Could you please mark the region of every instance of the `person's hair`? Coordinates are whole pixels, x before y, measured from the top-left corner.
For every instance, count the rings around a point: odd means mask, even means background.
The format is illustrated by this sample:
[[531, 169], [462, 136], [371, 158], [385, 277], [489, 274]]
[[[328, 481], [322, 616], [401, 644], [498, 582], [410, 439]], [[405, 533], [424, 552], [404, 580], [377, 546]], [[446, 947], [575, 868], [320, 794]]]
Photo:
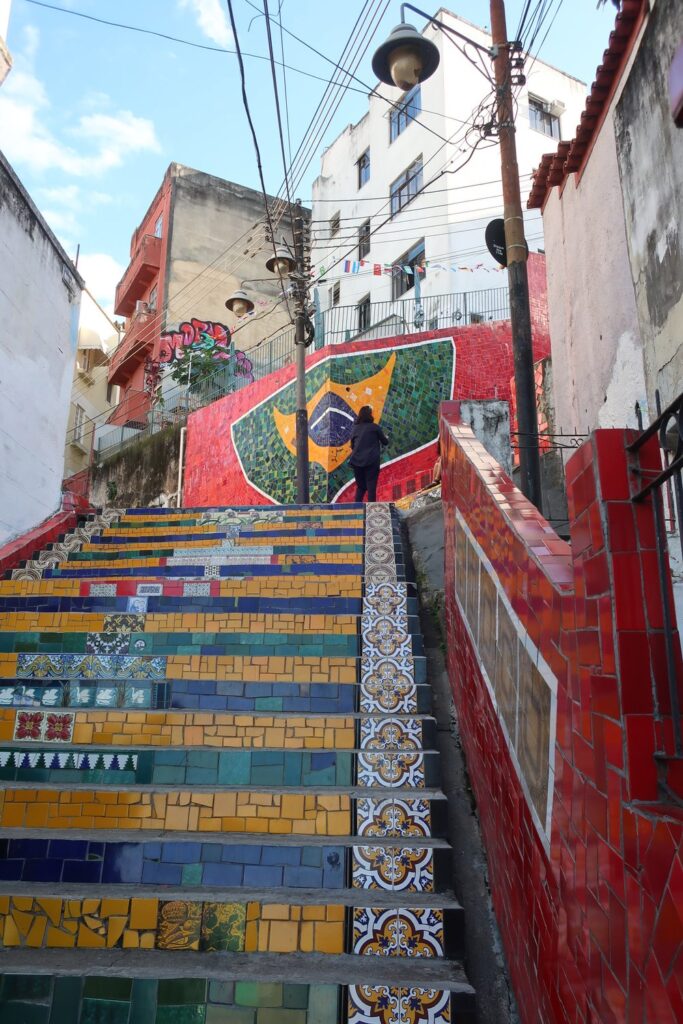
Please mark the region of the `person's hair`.
[[370, 423], [374, 422], [372, 412], [372, 408], [366, 404], [365, 406], [361, 407], [358, 413], [357, 418], [357, 423]]

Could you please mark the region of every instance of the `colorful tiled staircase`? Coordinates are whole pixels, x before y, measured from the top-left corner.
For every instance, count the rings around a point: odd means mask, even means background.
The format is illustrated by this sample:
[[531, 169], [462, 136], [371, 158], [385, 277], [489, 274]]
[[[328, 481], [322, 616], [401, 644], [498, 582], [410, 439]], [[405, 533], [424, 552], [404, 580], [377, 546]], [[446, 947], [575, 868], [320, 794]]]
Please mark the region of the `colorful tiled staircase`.
[[415, 597], [405, 576], [400, 537], [389, 505], [166, 510], [108, 510], [0, 582], [0, 932], [2, 948], [1, 1024], [436, 1024], [474, 1021], [473, 994], [460, 964], [461, 910], [449, 887], [445, 815]]

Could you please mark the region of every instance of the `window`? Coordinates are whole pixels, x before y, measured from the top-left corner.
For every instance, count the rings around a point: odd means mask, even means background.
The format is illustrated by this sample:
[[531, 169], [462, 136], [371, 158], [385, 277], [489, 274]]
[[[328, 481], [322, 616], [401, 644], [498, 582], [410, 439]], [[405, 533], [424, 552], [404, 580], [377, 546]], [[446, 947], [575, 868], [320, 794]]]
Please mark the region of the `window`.
[[336, 282], [330, 290], [329, 292], [330, 298], [330, 306], [336, 306], [340, 304], [340, 283]]
[[362, 188], [365, 183], [370, 179], [370, 149], [366, 149], [357, 162], [358, 176], [358, 189]]
[[550, 112], [550, 105], [539, 99], [529, 96], [529, 119], [531, 128], [555, 139], [560, 139], [560, 118]]
[[408, 126], [411, 122], [421, 111], [421, 95], [420, 86], [417, 85], [400, 99], [393, 108], [390, 113], [390, 143], [394, 141]]
[[358, 331], [360, 332], [366, 330], [370, 327], [371, 319], [371, 300], [369, 294], [360, 300], [357, 306], [358, 320]]
[[93, 368], [94, 364], [94, 352], [90, 349], [81, 349], [78, 353], [77, 364], [78, 370], [82, 373], [89, 374]]
[[391, 202], [391, 217], [396, 216], [417, 194], [421, 190], [423, 182], [422, 163], [421, 155], [393, 182], [390, 188]]
[[330, 218], [329, 225], [330, 237], [333, 237], [339, 233], [340, 227], [340, 213], [338, 212]]
[[154, 233], [155, 237], [160, 238], [162, 237], [163, 225], [163, 215], [160, 215], [157, 220], [155, 226]]
[[157, 305], [157, 285], [154, 285], [149, 294], [147, 302], [150, 311], [156, 311]]
[[107, 383], [106, 397], [106, 401], [108, 405], [113, 405], [114, 391], [116, 385], [109, 383]]
[[396, 269], [392, 278], [392, 298], [397, 299], [414, 286], [415, 267], [422, 266], [421, 278], [425, 277], [425, 271], [423, 266], [425, 258], [425, 247], [424, 238], [396, 261]]
[[84, 408], [76, 403], [74, 410], [73, 443], [85, 448], [84, 440], [86, 421], [86, 416]]
[[370, 238], [371, 235], [370, 220], [368, 219], [359, 226], [358, 233], [358, 256], [359, 260], [363, 259], [369, 254], [371, 245]]

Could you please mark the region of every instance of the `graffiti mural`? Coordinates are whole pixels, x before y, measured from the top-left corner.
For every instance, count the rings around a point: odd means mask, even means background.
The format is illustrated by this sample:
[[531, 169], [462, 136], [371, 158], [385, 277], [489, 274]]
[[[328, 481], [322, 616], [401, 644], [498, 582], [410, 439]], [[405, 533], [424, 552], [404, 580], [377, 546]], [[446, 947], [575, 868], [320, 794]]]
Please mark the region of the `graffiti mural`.
[[174, 379], [186, 381], [189, 373], [192, 382], [216, 372], [222, 363], [229, 367], [233, 375], [248, 383], [253, 381], [252, 363], [243, 351], [234, 349], [229, 328], [224, 324], [193, 318], [180, 324], [177, 329], [162, 333], [159, 357], [159, 362], [171, 366]]
[[[349, 463], [351, 431], [361, 405], [371, 405], [375, 419], [389, 436], [390, 444], [383, 457], [383, 466], [406, 459], [436, 441], [439, 403], [452, 397], [455, 366], [455, 349], [452, 338], [436, 338], [394, 348], [331, 355], [307, 371], [311, 502], [335, 500], [354, 477]], [[246, 480], [256, 491], [274, 502], [290, 503], [295, 501], [295, 389], [293, 381], [270, 395], [231, 424], [232, 441]]]

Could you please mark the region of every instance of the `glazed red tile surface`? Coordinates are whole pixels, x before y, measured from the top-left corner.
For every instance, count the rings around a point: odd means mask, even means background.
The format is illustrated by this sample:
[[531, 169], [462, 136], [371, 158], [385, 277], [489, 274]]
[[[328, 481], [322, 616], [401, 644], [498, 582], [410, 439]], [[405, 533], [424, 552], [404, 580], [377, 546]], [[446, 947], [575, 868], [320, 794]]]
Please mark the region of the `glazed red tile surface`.
[[[662, 631], [658, 581], [652, 561], [654, 535], [652, 506], [632, 504], [627, 431], [599, 431], [570, 458], [566, 471], [572, 543], [566, 545], [515, 488], [460, 420], [458, 402], [442, 405], [441, 434], [446, 552], [446, 583], [449, 674], [488, 856], [490, 884], [523, 1024], [636, 1024], [659, 1024], [683, 1020], [683, 811], [662, 799], [657, 770], [673, 751], [673, 731], [662, 659]], [[509, 714], [508, 675], [496, 666], [492, 682], [486, 668], [490, 642], [486, 623], [497, 622], [498, 651], [511, 649], [507, 617], [518, 626], [517, 665], [531, 650], [556, 688], [554, 722], [548, 742], [548, 828], [544, 828], [529, 788], [534, 765], [519, 737], [533, 720], [533, 695], [519, 672], [517, 718]], [[487, 576], [498, 589], [497, 620], [486, 613], [489, 585], [480, 583]], [[666, 782], [680, 794], [683, 775], [679, 763], [671, 759]], [[654, 466], [658, 457], [655, 440], [644, 456]], [[464, 558], [462, 545], [477, 552], [478, 563]], [[471, 582], [472, 565], [479, 581], [478, 604]]]

